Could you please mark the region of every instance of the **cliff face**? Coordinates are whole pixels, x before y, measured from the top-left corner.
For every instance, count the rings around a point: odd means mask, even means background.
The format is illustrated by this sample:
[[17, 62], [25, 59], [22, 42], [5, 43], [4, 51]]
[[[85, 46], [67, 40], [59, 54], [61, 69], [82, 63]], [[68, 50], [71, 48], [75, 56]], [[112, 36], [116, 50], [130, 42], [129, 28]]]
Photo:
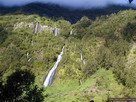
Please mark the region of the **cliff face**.
[[[15, 24], [14, 25], [14, 29], [13, 27], [14, 30], [23, 28], [27, 28], [34, 29], [34, 28], [36, 24], [37, 23], [29, 22], [31, 23], [25, 22], [19, 22]], [[43, 24], [39, 24], [38, 27], [38, 31], [41, 32], [45, 32], [43, 31], [47, 32], [45, 31], [50, 32], [54, 32], [56, 28], [55, 27], [51, 27], [47, 25]], [[60, 31], [59, 27], [58, 29], [57, 27], [58, 31]]]

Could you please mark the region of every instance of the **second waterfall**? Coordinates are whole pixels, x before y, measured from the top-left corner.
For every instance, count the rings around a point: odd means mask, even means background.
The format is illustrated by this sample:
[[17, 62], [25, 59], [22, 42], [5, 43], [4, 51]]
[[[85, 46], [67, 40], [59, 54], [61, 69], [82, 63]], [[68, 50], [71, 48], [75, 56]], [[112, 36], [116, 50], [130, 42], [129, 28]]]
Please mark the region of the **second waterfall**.
[[45, 80], [43, 85], [46, 87], [51, 85], [54, 79], [54, 78], [56, 71], [56, 70], [58, 66], [60, 61], [62, 60], [62, 56], [64, 52], [64, 48], [63, 46], [61, 53], [59, 54], [56, 62], [52, 69], [50, 70]]

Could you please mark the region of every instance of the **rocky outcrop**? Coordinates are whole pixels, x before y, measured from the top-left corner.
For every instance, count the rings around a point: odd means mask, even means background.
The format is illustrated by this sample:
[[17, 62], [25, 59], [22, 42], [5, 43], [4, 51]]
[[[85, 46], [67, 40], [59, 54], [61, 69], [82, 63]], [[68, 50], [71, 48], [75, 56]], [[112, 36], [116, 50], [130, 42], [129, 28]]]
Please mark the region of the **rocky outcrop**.
[[33, 28], [34, 27], [34, 23], [33, 22], [29, 23], [23, 22], [18, 23], [14, 24], [14, 30], [19, 29], [25, 27]]
[[56, 37], [59, 33], [60, 29], [55, 27], [50, 27], [50, 26], [38, 23], [34, 24], [36, 23], [31, 22], [31, 23], [24, 22], [20, 22], [15, 24], [14, 25], [14, 30], [15, 30], [28, 27], [34, 29], [34, 33], [41, 32], [45, 31], [54, 33], [54, 34]]

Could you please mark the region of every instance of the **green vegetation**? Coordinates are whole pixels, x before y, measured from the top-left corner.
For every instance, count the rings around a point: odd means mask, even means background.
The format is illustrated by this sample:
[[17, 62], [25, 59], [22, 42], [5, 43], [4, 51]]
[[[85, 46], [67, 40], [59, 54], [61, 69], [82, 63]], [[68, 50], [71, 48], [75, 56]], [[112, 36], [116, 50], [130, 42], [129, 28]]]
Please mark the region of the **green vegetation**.
[[5, 85], [2, 85], [2, 83], [0, 83], [1, 89], [2, 92], [0, 93], [1, 99], [2, 102], [40, 102], [44, 100], [44, 98], [42, 94], [42, 89], [37, 89], [39, 88], [35, 85], [34, 84], [34, 78], [35, 78], [33, 74], [26, 70], [24, 71], [19, 70], [15, 72], [7, 78], [7, 81]]
[[[10, 15], [0, 16], [0, 80], [1, 78], [0, 87], [0, 94], [3, 98], [2, 102], [9, 102], [10, 99], [14, 102], [43, 102], [89, 102], [90, 100], [94, 100], [97, 102], [105, 102], [110, 97], [114, 98], [117, 97], [136, 97], [136, 76], [135, 74], [136, 68], [136, 11], [135, 10], [126, 10], [118, 13], [99, 17], [94, 21], [91, 20], [86, 17], [81, 18], [77, 23], [73, 24], [63, 19], [55, 20], [50, 19], [47, 17], [41, 17], [37, 15]], [[55, 79], [52, 85], [46, 88], [42, 87], [45, 77], [54, 64], [63, 46], [65, 47], [63, 58], [59, 65]], [[38, 21], [40, 24], [39, 30], [37, 34], [33, 34], [34, 26]], [[54, 36], [53, 28], [58, 27], [60, 30], [58, 36]], [[81, 60], [81, 52], [83, 56], [83, 60]], [[69, 31], [73, 31], [72, 35]], [[16, 90], [18, 88], [21, 90]]]

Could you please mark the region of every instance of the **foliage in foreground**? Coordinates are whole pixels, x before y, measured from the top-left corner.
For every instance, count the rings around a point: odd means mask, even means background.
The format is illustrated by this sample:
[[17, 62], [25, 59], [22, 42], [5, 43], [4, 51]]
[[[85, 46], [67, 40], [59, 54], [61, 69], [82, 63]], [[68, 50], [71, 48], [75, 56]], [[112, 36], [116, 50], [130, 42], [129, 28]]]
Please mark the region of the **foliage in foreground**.
[[3, 102], [42, 102], [44, 100], [44, 96], [42, 94], [43, 90], [37, 87], [39, 86], [35, 85], [34, 84], [35, 78], [34, 74], [33, 74], [28, 71], [19, 70], [15, 72], [12, 75], [8, 76], [6, 83], [6, 84], [3, 85], [1, 81], [0, 86], [0, 90], [1, 88], [0, 97], [1, 97], [0, 101]]

